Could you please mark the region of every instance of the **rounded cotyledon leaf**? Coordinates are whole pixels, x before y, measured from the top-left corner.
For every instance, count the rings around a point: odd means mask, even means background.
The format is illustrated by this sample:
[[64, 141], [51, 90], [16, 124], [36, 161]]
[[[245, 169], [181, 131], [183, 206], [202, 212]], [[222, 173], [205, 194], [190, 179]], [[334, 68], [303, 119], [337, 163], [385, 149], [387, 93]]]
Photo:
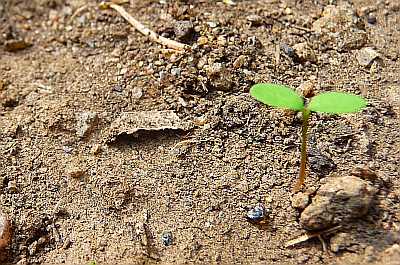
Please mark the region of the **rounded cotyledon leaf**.
[[250, 94], [255, 98], [260, 101], [264, 103], [272, 106], [302, 111], [303, 107], [303, 101], [301, 97], [293, 90], [285, 86], [274, 84], [269, 84], [263, 83], [265, 84], [257, 84], [253, 86], [250, 90]]
[[337, 113], [335, 114], [352, 112], [362, 108], [365, 106], [365, 99], [359, 96], [342, 92], [325, 92], [320, 94], [313, 97], [310, 101], [307, 108], [312, 111], [316, 111], [328, 113]]

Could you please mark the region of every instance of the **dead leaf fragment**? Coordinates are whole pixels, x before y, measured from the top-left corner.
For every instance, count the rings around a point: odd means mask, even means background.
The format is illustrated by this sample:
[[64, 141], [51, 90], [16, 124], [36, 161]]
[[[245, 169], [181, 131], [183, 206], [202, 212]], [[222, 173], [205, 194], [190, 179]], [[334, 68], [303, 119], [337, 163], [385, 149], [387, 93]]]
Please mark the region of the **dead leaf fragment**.
[[364, 67], [370, 67], [374, 60], [379, 59], [381, 60], [382, 56], [380, 53], [376, 52], [373, 48], [369, 47], [366, 47], [359, 50], [357, 50], [354, 52], [356, 56], [356, 58], [360, 65]]
[[98, 122], [98, 114], [95, 112], [82, 112], [77, 114], [77, 126], [76, 133], [78, 137], [84, 138], [88, 136]]
[[119, 136], [125, 134], [129, 135], [138, 136], [138, 131], [150, 131], [173, 130], [186, 130], [190, 129], [190, 124], [187, 122], [183, 122], [173, 111], [167, 110], [162, 111], [149, 111], [127, 112], [121, 114], [120, 117], [113, 121], [108, 132], [106, 140], [108, 142], [116, 141], [114, 140]]

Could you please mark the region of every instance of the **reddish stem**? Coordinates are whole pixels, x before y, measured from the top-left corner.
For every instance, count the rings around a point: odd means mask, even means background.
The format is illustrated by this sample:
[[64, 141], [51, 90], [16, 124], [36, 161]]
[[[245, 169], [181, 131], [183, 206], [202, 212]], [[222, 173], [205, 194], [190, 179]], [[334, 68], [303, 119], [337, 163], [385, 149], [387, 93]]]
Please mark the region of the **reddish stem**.
[[310, 113], [310, 110], [306, 109], [303, 109], [302, 112], [303, 121], [302, 130], [302, 136], [301, 155], [300, 168], [299, 175], [299, 179], [297, 183], [295, 185], [292, 191], [298, 191], [304, 182], [305, 181], [306, 173], [306, 159], [307, 139], [307, 132], [308, 126], [307, 124]]

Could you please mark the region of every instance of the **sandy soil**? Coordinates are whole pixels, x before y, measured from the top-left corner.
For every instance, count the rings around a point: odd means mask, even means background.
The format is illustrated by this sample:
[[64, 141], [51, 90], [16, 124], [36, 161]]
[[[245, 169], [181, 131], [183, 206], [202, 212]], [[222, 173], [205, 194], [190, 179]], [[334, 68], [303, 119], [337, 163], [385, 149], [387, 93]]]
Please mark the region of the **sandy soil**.
[[[176, 51], [154, 42], [134, 29], [121, 15], [111, 8], [101, 8], [98, 3], [74, 0], [1, 1], [0, 6], [0, 137], [0, 193], [1, 211], [10, 224], [12, 232], [11, 240], [0, 248], [2, 264], [87, 264], [93, 260], [98, 264], [189, 264], [196, 263], [251, 264], [399, 264], [400, 223], [399, 198], [400, 133], [399, 122], [400, 67], [398, 58], [400, 43], [400, 9], [398, 1], [310, 1], [279, 0], [238, 1], [233, 5], [218, 1], [129, 1], [123, 5], [127, 12], [158, 34], [188, 45], [190, 49]], [[295, 89], [306, 98], [324, 91], [341, 91], [359, 94], [367, 99], [367, 106], [356, 113], [336, 115], [313, 113], [309, 123], [310, 130], [308, 176], [300, 192], [313, 199], [321, 185], [338, 176], [356, 175], [375, 188], [376, 193], [367, 213], [362, 217], [341, 223], [339, 228], [293, 246], [285, 246], [289, 241], [308, 233], [299, 224], [300, 210], [294, 208], [291, 189], [297, 180], [299, 166], [301, 119], [298, 113], [269, 107], [256, 101], [248, 93], [251, 85], [261, 82], [284, 84]], [[250, 222], [244, 216], [258, 205], [264, 207], [265, 217], [261, 222]]]

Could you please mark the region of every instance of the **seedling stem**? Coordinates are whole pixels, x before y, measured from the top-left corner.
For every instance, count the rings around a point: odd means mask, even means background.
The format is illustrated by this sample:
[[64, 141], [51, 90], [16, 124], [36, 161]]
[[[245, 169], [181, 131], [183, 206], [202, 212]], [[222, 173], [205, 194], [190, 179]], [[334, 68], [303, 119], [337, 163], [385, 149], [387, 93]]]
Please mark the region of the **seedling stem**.
[[302, 113], [303, 120], [302, 127], [302, 138], [301, 153], [300, 168], [299, 175], [299, 179], [295, 185], [295, 186], [292, 191], [296, 191], [299, 190], [302, 184], [304, 183], [306, 175], [306, 170], [305, 172], [306, 166], [306, 157], [307, 141], [308, 119], [310, 114], [310, 110], [306, 109], [303, 108]]

